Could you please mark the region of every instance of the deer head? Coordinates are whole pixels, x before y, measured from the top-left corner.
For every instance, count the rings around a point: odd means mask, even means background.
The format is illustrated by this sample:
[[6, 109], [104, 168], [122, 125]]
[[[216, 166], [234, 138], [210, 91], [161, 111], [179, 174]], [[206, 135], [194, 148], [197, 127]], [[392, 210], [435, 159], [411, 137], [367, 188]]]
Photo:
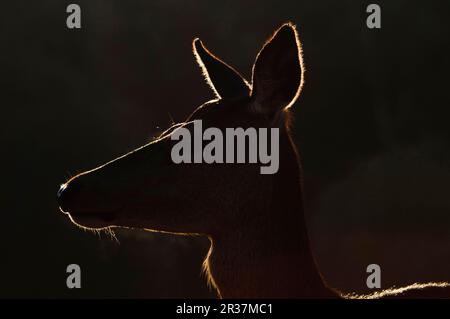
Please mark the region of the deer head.
[[[185, 122], [174, 126], [166, 131], [156, 140], [136, 150], [92, 170], [77, 175], [61, 186], [58, 196], [61, 209], [70, 215], [73, 221], [83, 226], [95, 228], [111, 226], [128, 226], [173, 232], [210, 234], [222, 231], [224, 223], [231, 224], [236, 222], [231, 212], [243, 212], [245, 207], [255, 200], [261, 200], [273, 187], [275, 176], [259, 174], [258, 165], [215, 163], [210, 164], [174, 163], [171, 157], [171, 151], [177, 141], [170, 138], [179, 126], [192, 131], [194, 126], [192, 121], [201, 119], [203, 128], [214, 127], [221, 129], [230, 128], [280, 128], [280, 145], [288, 145], [288, 133], [289, 107], [296, 101], [302, 82], [300, 45], [293, 25], [287, 24], [279, 29], [258, 54], [253, 69], [252, 86], [234, 69], [220, 60], [208, 51], [198, 38], [193, 41], [194, 54], [209, 84], [217, 98], [198, 107]], [[281, 152], [295, 154], [293, 148]], [[281, 158], [285, 159], [286, 155], [282, 153]]]
[[[283, 234], [296, 233], [295, 243], [303, 241], [302, 245], [307, 245], [307, 237], [302, 223], [301, 190], [299, 180], [300, 173], [296, 150], [291, 141], [289, 129], [290, 109], [300, 93], [303, 81], [303, 69], [300, 44], [295, 27], [288, 23], [279, 28], [265, 44], [257, 56], [253, 68], [251, 85], [234, 69], [209, 52], [198, 38], [193, 41], [193, 51], [207, 81], [217, 98], [198, 107], [185, 121], [170, 128], [154, 141], [136, 150], [92, 170], [77, 175], [61, 186], [58, 194], [60, 209], [69, 215], [73, 222], [88, 228], [99, 228], [113, 226], [133, 227], [174, 233], [207, 235], [221, 246], [221, 238], [239, 237], [243, 242], [249, 232], [254, 232], [253, 241], [264, 240], [268, 231], [279, 232], [274, 241], [295, 242]], [[180, 128], [193, 133], [195, 120], [201, 120], [203, 128], [217, 128], [221, 130], [228, 128], [277, 128], [279, 132], [279, 170], [274, 174], [260, 174], [260, 164], [192, 163], [175, 163], [170, 155], [177, 142], [173, 137]]]

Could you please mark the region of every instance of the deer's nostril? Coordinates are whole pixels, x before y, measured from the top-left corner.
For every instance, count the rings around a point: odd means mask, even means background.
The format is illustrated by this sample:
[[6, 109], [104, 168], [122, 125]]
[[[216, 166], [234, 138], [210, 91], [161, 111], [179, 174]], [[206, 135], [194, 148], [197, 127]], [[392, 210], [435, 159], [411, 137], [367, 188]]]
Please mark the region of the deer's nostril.
[[65, 184], [61, 184], [59, 188], [57, 193], [57, 197], [58, 199], [61, 198], [61, 197], [63, 193], [67, 187], [67, 183], [63, 183]]
[[71, 207], [76, 200], [81, 188], [81, 186], [80, 182], [76, 179], [74, 180], [73, 180], [69, 183], [62, 184], [59, 189], [57, 193], [57, 198], [60, 209], [65, 212], [69, 212]]

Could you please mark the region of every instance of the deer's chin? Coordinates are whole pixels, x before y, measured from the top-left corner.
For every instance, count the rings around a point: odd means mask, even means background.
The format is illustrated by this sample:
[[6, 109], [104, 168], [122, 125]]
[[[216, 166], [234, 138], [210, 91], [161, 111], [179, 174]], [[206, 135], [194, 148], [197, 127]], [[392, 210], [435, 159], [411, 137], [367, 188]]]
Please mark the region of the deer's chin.
[[116, 212], [70, 212], [68, 214], [71, 221], [75, 224], [82, 227], [89, 228], [98, 229], [113, 226], [116, 219]]

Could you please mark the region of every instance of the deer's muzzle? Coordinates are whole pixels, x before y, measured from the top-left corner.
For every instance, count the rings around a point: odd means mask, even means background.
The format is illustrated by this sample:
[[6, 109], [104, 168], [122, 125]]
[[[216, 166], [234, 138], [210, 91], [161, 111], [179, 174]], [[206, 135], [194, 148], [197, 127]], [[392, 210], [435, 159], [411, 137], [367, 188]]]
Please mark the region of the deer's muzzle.
[[115, 219], [117, 211], [112, 205], [106, 205], [109, 201], [97, 192], [84, 185], [82, 178], [75, 178], [69, 182], [61, 185], [57, 193], [57, 198], [60, 209], [62, 212], [70, 216], [70, 218], [78, 224], [84, 226], [97, 228], [110, 226]]

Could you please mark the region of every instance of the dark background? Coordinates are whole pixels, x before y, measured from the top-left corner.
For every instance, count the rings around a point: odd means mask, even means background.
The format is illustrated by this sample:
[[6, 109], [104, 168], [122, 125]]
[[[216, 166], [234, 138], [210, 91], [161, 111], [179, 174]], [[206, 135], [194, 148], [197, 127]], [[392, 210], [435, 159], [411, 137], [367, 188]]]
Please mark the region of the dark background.
[[[282, 23], [289, 20], [297, 24], [303, 45], [306, 68], [306, 83], [301, 97], [295, 106], [295, 135], [303, 156], [308, 226], [319, 266], [330, 285], [345, 291], [367, 291], [365, 266], [374, 262], [381, 266], [383, 288], [417, 282], [450, 280], [450, 156], [449, 141], [450, 1], [375, 1], [382, 7], [382, 30], [370, 30], [365, 25], [367, 1], [255, 1], [179, 1], [173, 0], [141, 1], [77, 1], [82, 11], [82, 30], [69, 30], [66, 26], [66, 1], [10, 1], [2, 1], [0, 13], [1, 160], [0, 207], [0, 297], [213, 297], [200, 271], [202, 260], [208, 249], [208, 240], [132, 231], [116, 231], [120, 244], [103, 234], [81, 231], [58, 211], [55, 196], [58, 186], [70, 176], [98, 165], [145, 143], [173, 120], [181, 121], [196, 107], [212, 97], [191, 54], [191, 40], [198, 35], [210, 49], [249, 78], [254, 58], [266, 38]], [[66, 265], [78, 263], [82, 270], [82, 289], [66, 289]]]

